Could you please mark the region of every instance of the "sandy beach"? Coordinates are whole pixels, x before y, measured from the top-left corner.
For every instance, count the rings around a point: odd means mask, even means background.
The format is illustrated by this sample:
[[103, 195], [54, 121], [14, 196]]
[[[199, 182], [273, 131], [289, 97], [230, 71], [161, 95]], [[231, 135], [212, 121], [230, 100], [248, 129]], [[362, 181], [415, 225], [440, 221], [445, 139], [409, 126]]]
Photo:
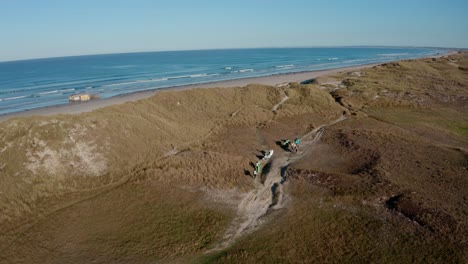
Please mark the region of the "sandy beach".
[[197, 88], [221, 88], [245, 86], [249, 84], [257, 84], [270, 85], [274, 86], [292, 82], [302, 82], [316, 78], [320, 76], [345, 71], [352, 71], [372, 67], [379, 64], [362, 65], [324, 70], [282, 74], [267, 76], [246, 78], [223, 81], [174, 87], [162, 88], [138, 92], [102, 99], [93, 100], [88, 102], [67, 104], [63, 105], [50, 106], [34, 109], [8, 114], [0, 115], [0, 121], [4, 121], [14, 117], [22, 117], [38, 115], [44, 116], [58, 114], [75, 114], [92, 111], [96, 109], [112, 105], [139, 100], [150, 97], [161, 91], [174, 90], [185, 90]]
[[[24, 111], [0, 115], [0, 122], [16, 117], [38, 116], [43, 116], [59, 114], [77, 114], [85, 112], [90, 112], [96, 109], [112, 105], [135, 101], [150, 97], [161, 91], [174, 90], [185, 90], [197, 88], [217, 88], [238, 87], [245, 86], [249, 84], [259, 84], [277, 86], [292, 82], [296, 82], [300, 83], [306, 81], [311, 80], [320, 76], [347, 71], [354, 71], [372, 67], [383, 63], [373, 63], [362, 65], [336, 68], [323, 70], [299, 72], [271, 75], [267, 76], [253, 77], [213, 82], [161, 88], [143, 91], [129, 93], [108, 98], [94, 100], [87, 102], [67, 104], [43, 107]], [[450, 51], [449, 53], [432, 56], [426, 58], [437, 58], [452, 55], [457, 53], [457, 51]]]

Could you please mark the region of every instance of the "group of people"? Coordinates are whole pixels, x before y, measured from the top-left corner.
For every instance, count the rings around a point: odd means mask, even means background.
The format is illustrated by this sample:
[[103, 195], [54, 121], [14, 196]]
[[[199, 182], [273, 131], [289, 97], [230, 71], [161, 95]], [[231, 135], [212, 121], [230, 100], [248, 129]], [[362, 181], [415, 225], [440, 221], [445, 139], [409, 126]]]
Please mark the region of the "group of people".
[[300, 142], [300, 139], [298, 138], [294, 138], [296, 139], [292, 142], [288, 139], [283, 141], [282, 143], [283, 147], [284, 147], [288, 149], [292, 152], [296, 152], [296, 154], [298, 150], [298, 146]]
[[[263, 160], [267, 160], [271, 158], [272, 157], [274, 152], [273, 149], [269, 149], [271, 150], [265, 152], [262, 159], [258, 160], [256, 164], [255, 163], [254, 173], [254, 177], [255, 177], [259, 174], [260, 174], [262, 162]], [[288, 149], [292, 152], [298, 153], [298, 146], [300, 142], [300, 139], [298, 138], [294, 138], [296, 139], [292, 142], [288, 139], [283, 141], [282, 143], [283, 147]]]

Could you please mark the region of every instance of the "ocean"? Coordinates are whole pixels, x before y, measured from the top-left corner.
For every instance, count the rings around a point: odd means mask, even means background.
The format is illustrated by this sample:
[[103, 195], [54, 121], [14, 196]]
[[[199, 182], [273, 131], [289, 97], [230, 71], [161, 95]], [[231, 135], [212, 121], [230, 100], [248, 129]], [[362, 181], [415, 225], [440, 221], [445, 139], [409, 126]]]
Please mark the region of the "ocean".
[[327, 69], [405, 59], [412, 59], [439, 54], [446, 53], [445, 49], [426, 48], [367, 47], [344, 47], [340, 48], [278, 48], [211, 50], [155, 52], [96, 55], [40, 59], [5, 62], [0, 62], [0, 114], [4, 114], [53, 105], [68, 104], [68, 96], [77, 93], [87, 93], [99, 95], [100, 98], [107, 98], [118, 95], [147, 90], [170, 87], [251, 77]]

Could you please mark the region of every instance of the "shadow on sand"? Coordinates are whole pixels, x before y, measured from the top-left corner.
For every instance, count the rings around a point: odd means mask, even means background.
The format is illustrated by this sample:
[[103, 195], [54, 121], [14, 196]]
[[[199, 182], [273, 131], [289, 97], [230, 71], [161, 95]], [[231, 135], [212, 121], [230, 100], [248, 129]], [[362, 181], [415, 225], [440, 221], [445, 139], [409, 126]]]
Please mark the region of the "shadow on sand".
[[288, 146], [290, 145], [284, 145], [285, 140], [286, 141], [285, 139], [281, 139], [281, 140], [274, 142], [279, 146], [283, 149], [283, 150], [287, 152], [292, 152], [288, 149], [290, 148]]

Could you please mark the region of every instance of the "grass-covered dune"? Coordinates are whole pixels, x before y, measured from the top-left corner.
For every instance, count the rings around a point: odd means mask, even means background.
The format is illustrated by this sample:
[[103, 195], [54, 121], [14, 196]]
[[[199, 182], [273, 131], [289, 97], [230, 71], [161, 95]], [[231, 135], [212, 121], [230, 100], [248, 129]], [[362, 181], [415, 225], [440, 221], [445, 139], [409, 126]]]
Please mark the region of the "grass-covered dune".
[[[104, 108], [88, 113], [42, 117], [13, 118], [0, 124], [0, 263], [145, 263], [164, 262], [255, 263], [372, 262], [395, 263], [458, 263], [467, 261], [468, 200], [468, 54], [461, 53], [447, 57], [388, 63], [371, 68], [319, 77], [309, 85], [292, 84], [281, 87], [255, 85], [233, 88], [217, 88], [162, 92], [150, 98]], [[240, 236], [225, 243], [228, 232], [243, 224], [246, 199], [255, 191], [265, 187], [280, 161], [284, 163], [279, 173], [285, 180], [281, 187], [282, 205], [272, 207], [256, 224], [242, 231]], [[282, 139], [305, 136], [316, 136], [296, 156], [283, 150], [276, 142]], [[252, 176], [252, 165], [263, 150], [275, 149], [270, 170], [266, 169], [256, 180]], [[274, 187], [271, 200], [277, 202]]]

